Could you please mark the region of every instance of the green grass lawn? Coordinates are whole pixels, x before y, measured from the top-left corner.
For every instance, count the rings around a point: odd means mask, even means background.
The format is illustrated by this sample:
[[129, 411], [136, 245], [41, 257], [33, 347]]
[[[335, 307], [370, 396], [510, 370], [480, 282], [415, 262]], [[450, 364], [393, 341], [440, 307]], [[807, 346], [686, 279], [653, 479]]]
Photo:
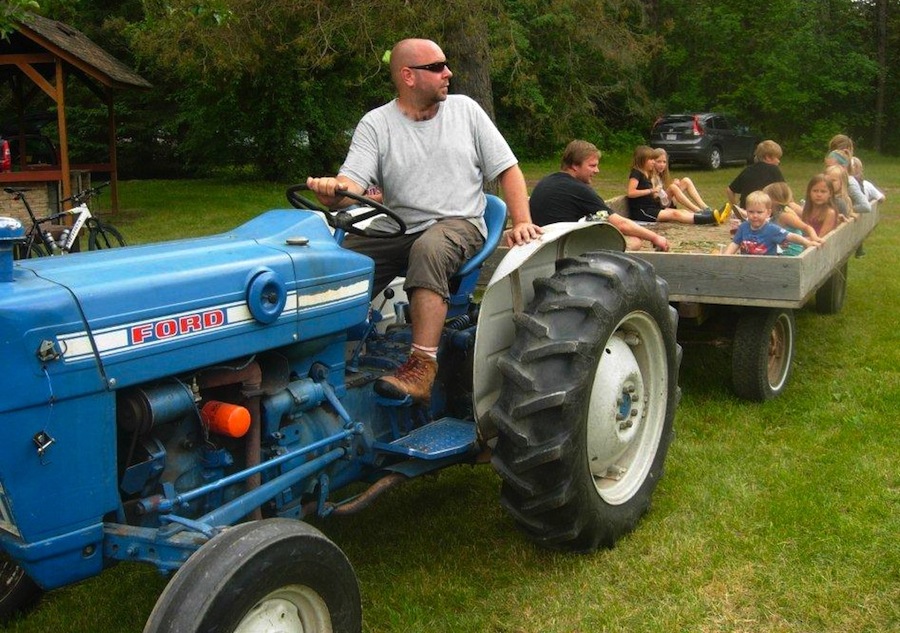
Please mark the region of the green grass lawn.
[[[847, 300], [841, 313], [826, 317], [806, 308], [797, 312], [797, 353], [791, 382], [782, 397], [760, 405], [739, 400], [729, 390], [730, 369], [728, 349], [686, 347], [682, 369], [683, 398], [676, 419], [676, 437], [651, 509], [636, 531], [611, 550], [578, 556], [543, 551], [526, 542], [498, 504], [499, 480], [489, 467], [458, 467], [401, 486], [358, 515], [317, 523], [347, 554], [360, 578], [366, 632], [486, 632], [503, 633], [572, 632], [900, 632], [900, 318], [900, 281], [897, 243], [900, 238], [900, 161], [864, 156], [867, 176], [888, 194], [877, 229], [866, 242], [867, 256], [850, 261]], [[283, 187], [246, 181], [122, 182], [120, 212], [105, 216], [133, 243], [204, 234], [227, 229], [268, 208], [285, 206]], [[165, 582], [153, 569], [122, 563], [97, 578], [47, 594], [36, 611], [9, 624], [7, 632], [139, 632]], [[603, 159], [596, 187], [607, 199], [624, 192], [629, 158], [612, 156]], [[713, 172], [678, 169], [693, 178], [709, 203], [718, 206], [738, 167]], [[819, 164], [786, 158], [782, 167], [798, 199]], [[558, 166], [546, 163], [524, 165], [529, 184]]]

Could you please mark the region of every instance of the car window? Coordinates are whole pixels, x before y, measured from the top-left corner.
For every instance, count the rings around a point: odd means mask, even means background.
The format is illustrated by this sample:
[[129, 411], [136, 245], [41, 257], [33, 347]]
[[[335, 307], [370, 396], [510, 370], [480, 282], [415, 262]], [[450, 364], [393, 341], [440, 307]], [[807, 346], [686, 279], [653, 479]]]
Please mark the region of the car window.
[[712, 120], [713, 120], [713, 127], [719, 130], [729, 130], [730, 126], [724, 116], [714, 116]]
[[664, 117], [658, 122], [654, 128], [654, 131], [659, 132], [689, 132], [693, 130], [693, 117], [685, 116], [681, 116], [677, 117]]

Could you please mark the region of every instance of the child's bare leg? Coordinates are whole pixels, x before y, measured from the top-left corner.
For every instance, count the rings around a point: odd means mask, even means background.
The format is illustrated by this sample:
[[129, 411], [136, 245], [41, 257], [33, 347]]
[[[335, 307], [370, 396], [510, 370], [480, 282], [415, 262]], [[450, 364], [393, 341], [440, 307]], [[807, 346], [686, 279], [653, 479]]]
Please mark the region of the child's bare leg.
[[710, 207], [704, 201], [690, 178], [685, 177], [685, 178], [680, 179], [680, 185], [686, 195], [690, 197], [701, 210]]
[[670, 194], [670, 198], [683, 207], [692, 212], [700, 212], [704, 207], [698, 207], [685, 193], [677, 184], [672, 184], [666, 192]]
[[693, 224], [695, 212], [679, 209], [668, 208], [660, 211], [657, 217], [658, 221], [663, 222], [675, 222], [689, 224]]

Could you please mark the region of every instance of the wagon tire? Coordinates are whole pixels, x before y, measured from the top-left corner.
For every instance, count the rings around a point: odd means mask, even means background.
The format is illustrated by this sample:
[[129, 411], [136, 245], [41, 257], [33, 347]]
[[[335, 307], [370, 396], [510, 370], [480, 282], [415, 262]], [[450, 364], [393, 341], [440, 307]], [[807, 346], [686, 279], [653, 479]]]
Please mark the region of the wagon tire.
[[820, 287], [815, 296], [816, 302], [816, 310], [822, 314], [836, 314], [840, 312], [845, 301], [847, 289], [847, 281], [848, 265], [846, 261], [843, 265], [836, 269], [824, 284]]
[[613, 546], [621, 537], [631, 531], [649, 508], [652, 494], [663, 473], [664, 462], [673, 434], [673, 420], [680, 394], [677, 383], [681, 351], [676, 341], [677, 313], [668, 303], [667, 285], [647, 262], [623, 253], [597, 252], [559, 261], [554, 276], [534, 281], [535, 297], [524, 312], [514, 317], [516, 332], [514, 343], [497, 362], [502, 379], [499, 398], [490, 411], [499, 431], [491, 463], [502, 479], [501, 503], [527, 537], [542, 547], [582, 552]]
[[741, 398], [753, 401], [765, 401], [776, 397], [782, 393], [786, 387], [791, 372], [795, 348], [796, 326], [793, 311], [789, 309], [748, 309], [739, 317], [733, 341], [732, 358], [732, 375], [734, 391]]
[[339, 633], [359, 633], [362, 621], [359, 588], [354, 571], [342, 551], [319, 531], [302, 522], [286, 519], [270, 519], [243, 524], [227, 529], [202, 546], [177, 572], [158, 600], [144, 629], [144, 633], [209, 633], [226, 631], [236, 633], [263, 630], [275, 630], [294, 633], [334, 632]]
[[4, 552], [0, 552], [0, 623], [5, 623], [16, 614], [26, 612], [37, 603], [43, 592], [41, 588], [25, 573], [24, 569], [19, 566]]

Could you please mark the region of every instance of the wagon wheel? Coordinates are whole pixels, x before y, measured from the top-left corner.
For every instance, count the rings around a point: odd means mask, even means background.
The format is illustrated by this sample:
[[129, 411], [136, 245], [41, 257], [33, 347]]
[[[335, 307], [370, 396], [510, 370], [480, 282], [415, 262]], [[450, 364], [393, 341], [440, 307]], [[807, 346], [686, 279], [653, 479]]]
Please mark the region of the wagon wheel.
[[733, 342], [732, 359], [732, 374], [734, 390], [737, 395], [747, 400], [764, 401], [776, 397], [784, 391], [791, 371], [795, 345], [796, 325], [792, 309], [748, 309], [739, 318]]
[[846, 297], [848, 265], [846, 261], [842, 266], [839, 267], [819, 289], [816, 293], [816, 308], [819, 313], [824, 314], [836, 314], [841, 311], [843, 305]]

